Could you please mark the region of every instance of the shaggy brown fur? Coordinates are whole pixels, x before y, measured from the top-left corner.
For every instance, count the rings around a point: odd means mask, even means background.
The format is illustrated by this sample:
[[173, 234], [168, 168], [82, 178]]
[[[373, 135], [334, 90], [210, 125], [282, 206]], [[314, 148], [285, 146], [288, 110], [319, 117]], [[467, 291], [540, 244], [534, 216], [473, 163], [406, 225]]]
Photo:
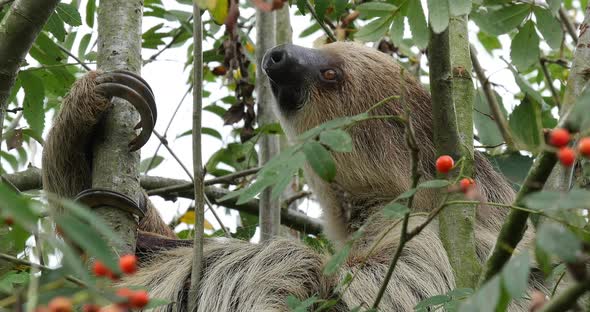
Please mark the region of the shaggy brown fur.
[[[393, 221], [380, 216], [380, 208], [410, 187], [410, 170], [402, 126], [392, 121], [374, 120], [360, 124], [349, 130], [355, 146], [353, 153], [337, 153], [333, 155], [338, 169], [335, 181], [331, 185], [319, 178], [312, 170], [306, 169], [306, 177], [323, 209], [328, 234], [335, 242], [343, 242], [371, 216], [371, 222], [355, 245], [347, 262], [335, 276], [324, 276], [321, 269], [329, 258], [295, 241], [276, 239], [258, 245], [232, 239], [206, 240], [203, 285], [200, 290], [199, 311], [239, 312], [254, 311], [288, 311], [286, 299], [290, 294], [302, 300], [314, 295], [326, 299], [341, 295], [341, 302], [332, 311], [349, 311], [356, 306], [371, 306], [399, 240], [400, 225], [390, 231]], [[375, 50], [351, 43], [334, 43], [321, 48], [340, 66], [345, 78], [337, 88], [327, 89], [311, 85], [308, 99], [298, 112], [288, 114], [277, 110], [282, 125], [290, 139], [295, 140], [298, 134], [335, 117], [348, 116], [366, 111], [370, 106], [391, 95], [401, 95], [404, 103], [410, 106], [420, 150], [420, 168], [428, 180], [433, 176], [435, 155], [431, 127], [430, 96], [419, 82], [408, 76], [402, 82], [399, 66], [390, 57]], [[86, 151], [92, 136], [92, 129], [109, 103], [93, 91], [96, 73], [90, 73], [75, 84], [66, 99], [45, 146], [43, 164], [45, 189], [63, 196], [72, 197], [89, 186], [90, 174]], [[455, 285], [453, 273], [438, 234], [437, 226], [433, 223], [407, 245], [404, 251], [379, 307], [383, 311], [410, 311], [419, 300], [453, 289]], [[143, 285], [150, 289], [151, 296], [170, 300], [185, 306], [186, 282], [189, 277], [192, 260], [190, 248], [179, 247], [155, 253], [139, 272], [123, 281], [122, 285]], [[476, 154], [476, 180], [483, 199], [508, 204], [515, 195], [505, 180], [482, 155]], [[481, 262], [487, 257], [506, 212], [488, 207], [479, 207], [476, 227], [477, 249]], [[175, 236], [149, 204], [149, 212], [139, 228], [162, 235], [146, 238], [147, 244], [139, 244], [141, 250], [149, 249], [150, 242], [163, 241], [170, 246], [177, 246], [166, 239]], [[437, 196], [433, 192], [419, 191], [415, 201], [416, 211], [430, 211], [437, 203]], [[391, 101], [377, 110], [376, 114], [398, 114], [402, 108], [400, 101]], [[336, 285], [350, 271], [356, 276], [346, 293], [337, 293]], [[415, 216], [410, 219], [410, 228], [424, 222], [424, 217]], [[385, 238], [367, 259], [368, 251], [383, 234]], [[513, 305], [515, 311], [524, 309]], [[366, 265], [360, 264], [367, 257]]]

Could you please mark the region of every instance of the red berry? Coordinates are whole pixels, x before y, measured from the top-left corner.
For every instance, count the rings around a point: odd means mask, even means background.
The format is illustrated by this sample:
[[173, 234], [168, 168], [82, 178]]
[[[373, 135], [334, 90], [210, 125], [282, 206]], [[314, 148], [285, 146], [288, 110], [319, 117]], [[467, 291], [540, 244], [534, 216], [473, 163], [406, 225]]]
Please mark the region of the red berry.
[[590, 157], [590, 137], [585, 137], [580, 140], [578, 146], [578, 150], [580, 153], [581, 154], [586, 157]]
[[142, 308], [146, 306], [149, 302], [149, 296], [147, 291], [146, 291], [141, 290], [136, 292], [131, 296], [130, 303], [131, 307], [136, 308]]
[[550, 144], [558, 148], [566, 146], [569, 143], [570, 139], [570, 135], [568, 131], [568, 130], [561, 128], [557, 128], [551, 131], [549, 140]]
[[126, 274], [132, 274], [136, 272], [137, 270], [137, 257], [134, 255], [124, 255], [126, 256], [122, 256], [119, 260], [119, 266], [122, 272]]
[[564, 147], [565, 148], [561, 148], [558, 152], [558, 157], [563, 166], [569, 167], [573, 165], [575, 160], [575, 154], [574, 150], [570, 148]]
[[48, 306], [50, 311], [53, 312], [70, 312], [73, 310], [73, 306], [72, 302], [69, 298], [63, 297], [55, 297], [49, 302]]
[[93, 265], [93, 270], [94, 274], [98, 277], [104, 277], [109, 276], [110, 271], [109, 268], [104, 265], [101, 261], [97, 260], [96, 259]]
[[439, 157], [436, 161], [436, 170], [441, 173], [447, 173], [452, 169], [454, 165], [454, 161], [453, 158], [447, 155], [444, 155]]
[[463, 193], [466, 193], [469, 189], [475, 185], [475, 181], [473, 179], [469, 178], [464, 178], [460, 180], [460, 186]]
[[107, 272], [107, 277], [113, 281], [118, 281], [120, 279], [120, 275], [113, 272], [109, 270], [108, 274]]
[[101, 309], [100, 308], [98, 305], [94, 304], [84, 304], [82, 310], [84, 312], [97, 312]]
[[13, 218], [8, 216], [9, 217], [5, 217], [4, 219], [4, 223], [8, 226], [12, 226], [14, 224], [14, 220]]

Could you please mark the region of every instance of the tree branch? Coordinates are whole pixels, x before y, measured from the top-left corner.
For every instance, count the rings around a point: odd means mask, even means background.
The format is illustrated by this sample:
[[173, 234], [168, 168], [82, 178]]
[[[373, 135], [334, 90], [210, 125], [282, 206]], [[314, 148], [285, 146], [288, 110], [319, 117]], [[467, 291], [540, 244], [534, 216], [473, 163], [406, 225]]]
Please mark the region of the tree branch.
[[199, 299], [198, 300], [203, 268], [204, 226], [204, 208], [205, 198], [203, 181], [204, 177], [202, 162], [202, 151], [201, 140], [203, 72], [203, 28], [200, 9], [196, 3], [193, 3], [193, 14], [194, 18], [193, 29], [193, 120], [192, 134], [193, 154], [193, 176], [195, 204], [195, 213], [192, 266], [189, 291], [188, 292], [188, 305], [189, 311], [197, 312]]
[[568, 288], [562, 291], [558, 296], [554, 297], [548, 302], [544, 305], [540, 312], [555, 312], [568, 311], [572, 307], [576, 305], [578, 299], [585, 293], [590, 290], [590, 279], [587, 279], [581, 282], [576, 283]]
[[[37, 0], [17, 0], [13, 4], [0, 23], [0, 142], [2, 142], [2, 132], [5, 112], [12, 89], [16, 80], [19, 69], [24, 62], [27, 55], [33, 43], [59, 2], [59, 0], [35, 1]], [[3, 6], [11, 1], [3, 1]]]
[[[438, 155], [450, 155], [455, 159], [462, 159], [461, 172], [455, 172], [446, 178], [457, 179], [462, 176], [469, 177], [474, 177], [473, 124], [472, 120], [474, 92], [471, 74], [471, 61], [467, 25], [468, 19], [465, 15], [451, 18], [447, 30], [439, 34], [431, 31], [429, 50], [430, 81], [432, 100], [434, 143]], [[455, 276], [457, 287], [472, 288], [476, 286], [481, 268], [476, 251], [476, 244], [474, 231], [476, 215], [476, 205], [464, 205], [459, 209], [448, 209], [439, 214], [439, 233]], [[448, 201], [464, 197], [462, 193], [453, 193], [446, 196]]]
[[[321, 221], [310, 217], [298, 211], [283, 209], [281, 213], [281, 224], [302, 232], [316, 235], [322, 232], [322, 225]], [[34, 167], [29, 167], [27, 170], [11, 174], [6, 174], [1, 176], [0, 183], [4, 179], [16, 187], [23, 192], [42, 189], [41, 174], [41, 169]], [[242, 205], [237, 205], [237, 199], [231, 199], [224, 201], [217, 200], [231, 191], [216, 187], [205, 187], [205, 194], [213, 204], [236, 210], [242, 212], [258, 215], [259, 201], [255, 199], [248, 202]], [[192, 184], [190, 181], [170, 178], [151, 176], [141, 176], [140, 181], [141, 187], [148, 191], [148, 195], [152, 195], [149, 190], [161, 189], [165, 187], [180, 185]], [[169, 199], [179, 197], [190, 199], [194, 199], [194, 193], [191, 188], [180, 191], [156, 194], [165, 199]]]
[[306, 2], [305, 3], [306, 7], [310, 12], [313, 17], [324, 31], [327, 36], [332, 42], [336, 42], [338, 40], [337, 39], [331, 29], [327, 27], [324, 21], [320, 19], [315, 10], [309, 1], [310, 0], [305, 0]]
[[579, 39], [574, 26], [568, 16], [567, 13], [563, 7], [561, 7], [558, 12], [559, 14], [560, 19], [563, 25], [565, 26], [566, 30], [574, 42], [575, 45], [579, 45], [578, 44]]

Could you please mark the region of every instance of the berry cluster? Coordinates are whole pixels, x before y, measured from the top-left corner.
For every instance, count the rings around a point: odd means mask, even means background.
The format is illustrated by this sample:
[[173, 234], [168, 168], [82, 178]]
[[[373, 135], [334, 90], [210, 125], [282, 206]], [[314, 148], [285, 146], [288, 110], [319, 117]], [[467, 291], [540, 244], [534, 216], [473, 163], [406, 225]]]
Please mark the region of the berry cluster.
[[[438, 157], [435, 164], [437, 172], [444, 174], [446, 174], [451, 171], [454, 167], [454, 161], [452, 157], [448, 155], [443, 155]], [[464, 178], [459, 181], [459, 185], [460, 189], [463, 193], [466, 193], [472, 189], [475, 185], [475, 181], [471, 178]]]
[[[121, 312], [130, 309], [140, 309], [145, 307], [150, 301], [148, 292], [143, 290], [132, 290], [128, 288], [121, 288], [116, 291], [116, 295], [121, 299], [115, 304], [102, 307], [95, 304], [84, 304], [82, 308], [82, 312]], [[36, 312], [73, 312], [73, 301], [69, 298], [60, 296], [52, 299], [47, 306], [40, 306], [36, 308]], [[134, 255], [126, 255], [119, 258], [119, 270], [123, 273], [129, 275], [134, 274], [137, 270], [137, 257]], [[109, 269], [105, 264], [98, 260], [94, 261], [92, 268], [94, 275], [98, 277], [107, 277], [114, 281], [120, 278], [119, 274]]]
[[[567, 147], [571, 139], [571, 136], [568, 130], [561, 128], [556, 128], [550, 132], [549, 137], [549, 144], [559, 149], [557, 153], [558, 158], [560, 162], [564, 166], [569, 167], [573, 165], [575, 161], [576, 157], [576, 152], [573, 148]], [[590, 137], [585, 137], [580, 139], [577, 148], [577, 152], [581, 155], [585, 157], [590, 158]]]

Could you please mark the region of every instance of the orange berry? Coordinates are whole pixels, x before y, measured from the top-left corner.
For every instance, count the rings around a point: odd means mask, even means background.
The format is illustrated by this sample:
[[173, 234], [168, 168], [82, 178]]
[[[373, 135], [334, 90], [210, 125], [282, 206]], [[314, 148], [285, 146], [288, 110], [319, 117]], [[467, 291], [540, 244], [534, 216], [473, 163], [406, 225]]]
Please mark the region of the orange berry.
[[61, 297], [56, 297], [51, 300], [48, 305], [49, 309], [50, 312], [70, 312], [73, 310], [73, 306], [72, 302], [69, 298], [63, 297], [59, 296]]
[[121, 288], [116, 291], [116, 295], [124, 300], [118, 303], [121, 306], [126, 306], [130, 301], [134, 293], [133, 290], [132, 290], [128, 288]]
[[147, 291], [141, 290], [140, 291], [134, 292], [130, 300], [130, 304], [132, 308], [142, 308], [146, 306], [149, 302], [149, 295]]
[[95, 261], [93, 265], [93, 270], [94, 274], [98, 277], [104, 277], [109, 276], [110, 271], [108, 267], [107, 267], [99, 260], [95, 260]]
[[565, 146], [569, 143], [570, 139], [570, 134], [568, 130], [561, 128], [556, 128], [550, 132], [549, 143], [554, 146], [559, 148]]
[[108, 274], [107, 272], [107, 277], [113, 281], [118, 281], [120, 279], [120, 275], [109, 270]]
[[137, 270], [137, 257], [134, 255], [123, 255], [119, 260], [119, 266], [122, 272], [126, 274], [132, 274], [136, 272]]
[[84, 312], [98, 312], [100, 310], [100, 306], [99, 306], [95, 304], [84, 304], [82, 310]]
[[578, 150], [580, 153], [581, 154], [586, 157], [590, 157], [590, 137], [585, 137], [581, 139], [578, 144]]
[[454, 165], [454, 161], [453, 158], [447, 155], [444, 155], [439, 157], [436, 161], [436, 170], [441, 173], [447, 173], [452, 169]]
[[475, 181], [471, 178], [464, 178], [460, 180], [460, 186], [463, 193], [466, 193], [469, 189], [475, 185]]
[[574, 150], [570, 148], [564, 147], [565, 148], [561, 148], [558, 152], [558, 157], [563, 166], [569, 167], [573, 165], [575, 160], [575, 154]]

